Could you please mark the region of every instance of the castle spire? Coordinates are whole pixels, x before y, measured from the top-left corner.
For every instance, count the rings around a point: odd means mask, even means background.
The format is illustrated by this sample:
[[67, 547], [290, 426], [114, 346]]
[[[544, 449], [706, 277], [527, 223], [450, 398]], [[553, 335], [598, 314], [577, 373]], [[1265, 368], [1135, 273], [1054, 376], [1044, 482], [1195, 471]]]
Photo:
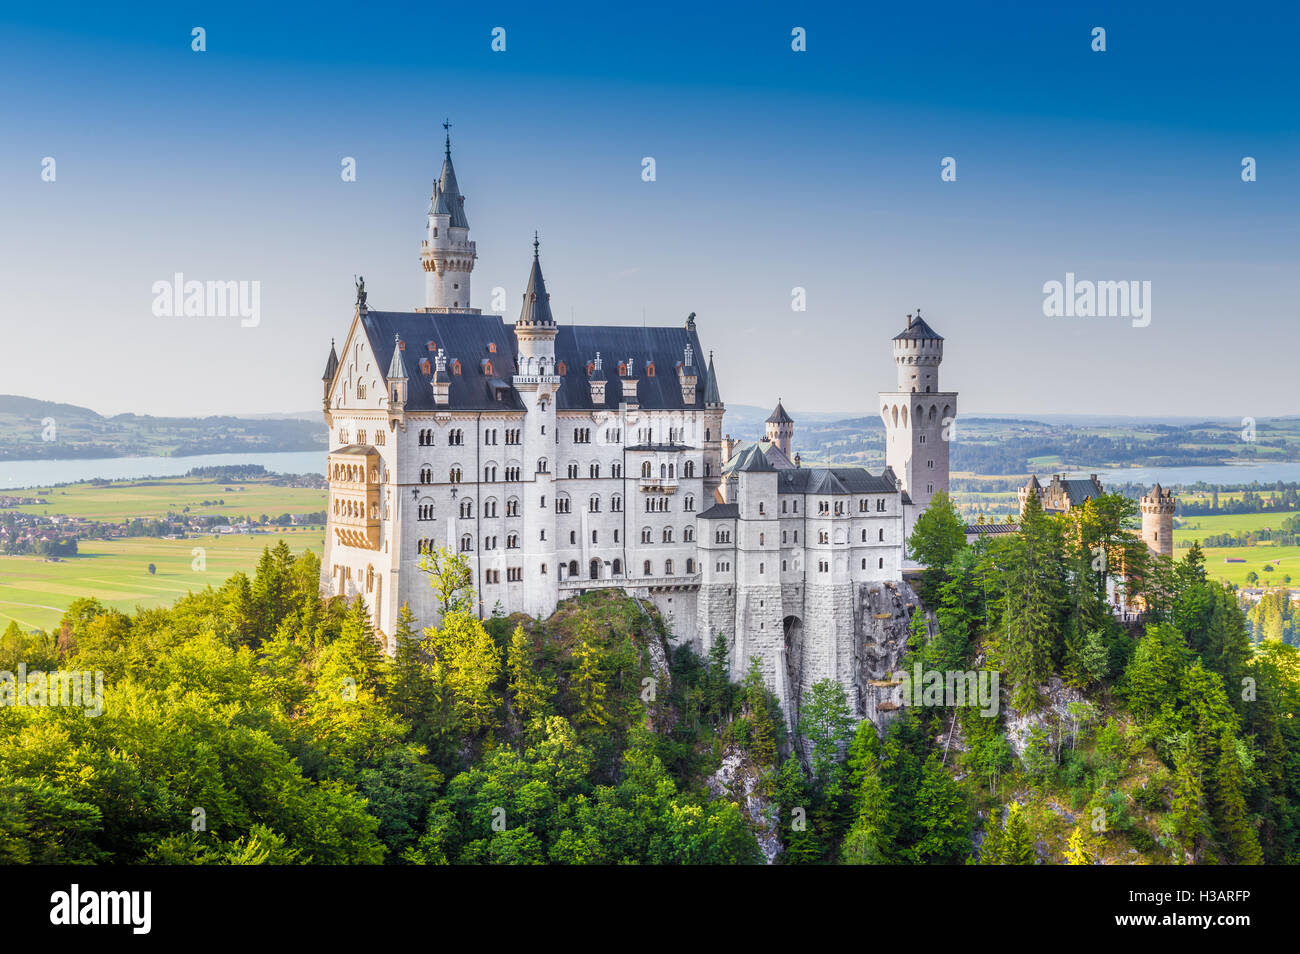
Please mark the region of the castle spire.
[[524, 325], [539, 326], [537, 325], [551, 326], [555, 325], [549, 301], [551, 295], [547, 292], [539, 258], [539, 240], [535, 231], [533, 246], [534, 255], [527, 287], [524, 293], [523, 302], [519, 323]]
[[709, 362], [706, 377], [706, 382], [704, 396], [704, 402], [706, 405], [722, 405], [714, 364], [713, 353], [711, 350], [709, 356]]
[[445, 120], [443, 126], [445, 131], [444, 158], [439, 178], [434, 182], [427, 224], [427, 235], [421, 246], [421, 261], [426, 278], [425, 304], [427, 308], [454, 310], [470, 309], [471, 303], [470, 288], [476, 253], [475, 243], [469, 240], [469, 226], [465, 211], [465, 198], [460, 192], [450, 150], [450, 120]]

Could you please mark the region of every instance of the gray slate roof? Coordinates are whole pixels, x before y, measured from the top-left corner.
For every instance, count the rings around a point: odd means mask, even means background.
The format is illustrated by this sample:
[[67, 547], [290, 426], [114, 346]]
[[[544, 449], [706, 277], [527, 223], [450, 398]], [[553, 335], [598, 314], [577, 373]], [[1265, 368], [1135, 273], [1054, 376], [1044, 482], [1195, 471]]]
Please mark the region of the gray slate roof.
[[895, 336], [893, 340], [919, 340], [926, 339], [943, 341], [944, 339], [927, 324], [919, 315], [909, 318], [907, 329]]
[[[717, 377], [714, 365], [712, 352], [710, 352], [704, 391], [704, 401], [705, 405], [716, 404], [722, 404], [719, 392]], [[690, 331], [694, 331], [693, 322]]]
[[793, 423], [793, 419], [787, 413], [779, 400], [778, 403], [772, 414], [766, 419], [766, 423], [776, 423], [780, 424], [787, 423]]
[[[407, 411], [435, 410], [431, 385], [436, 371], [435, 353], [440, 346], [446, 353], [449, 373], [455, 360], [460, 360], [461, 375], [449, 374], [449, 410], [521, 410], [524, 406], [508, 382], [516, 370], [517, 346], [512, 327], [499, 316], [463, 312], [439, 313], [368, 311], [361, 313], [361, 322], [380, 367], [387, 367], [392, 378], [396, 359], [409, 379]], [[557, 362], [565, 365], [556, 405], [561, 410], [594, 409], [585, 366], [600, 351], [604, 362], [633, 358], [640, 406], [647, 409], [686, 409], [676, 368], [688, 342], [697, 354], [701, 351], [698, 336], [694, 329], [609, 326], [560, 326], [555, 343]], [[622, 401], [621, 383], [611, 374], [603, 407], [616, 409]], [[429, 374], [421, 373], [420, 359], [429, 361]], [[395, 349], [395, 335], [406, 344], [404, 351]], [[703, 407], [704, 402], [698, 390], [693, 408]], [[654, 362], [656, 375], [647, 375], [648, 363]], [[489, 376], [483, 361], [491, 362], [492, 372]]]
[[[508, 377], [514, 373], [516, 348], [514, 336], [500, 316], [469, 313], [414, 313], [368, 311], [361, 313], [361, 321], [379, 365], [391, 367], [394, 358], [396, 335], [406, 343], [406, 349], [397, 352], [409, 381], [407, 411], [435, 410], [431, 384], [436, 366], [435, 357], [439, 346], [446, 351], [449, 372], [454, 359], [460, 361], [461, 375], [449, 374], [449, 410], [523, 410], [523, 404], [511, 387], [502, 394], [490, 385], [494, 378]], [[483, 370], [483, 359], [491, 360], [494, 371], [490, 378]], [[428, 359], [429, 374], [421, 373], [420, 359]], [[496, 353], [489, 350], [489, 343], [496, 343]]]
[[697, 515], [699, 519], [734, 519], [738, 518], [738, 505], [733, 503], [717, 503]]
[[547, 291], [538, 256], [536, 239], [534, 245], [534, 256], [526, 289], [523, 296], [523, 305], [518, 323], [531, 326], [543, 326], [555, 324], [550, 305], [550, 297]]
[[865, 468], [823, 468], [810, 467], [778, 471], [778, 493], [843, 495], [852, 494], [893, 493], [899, 490], [893, 478], [889, 470], [878, 476], [871, 475]]
[[[638, 381], [637, 399], [640, 406], [647, 409], [674, 409], [701, 408], [706, 403], [697, 389], [695, 403], [688, 405], [684, 402], [676, 366], [682, 362], [686, 345], [690, 344], [695, 354], [700, 354], [700, 344], [696, 330], [683, 327], [660, 327], [560, 325], [555, 342], [557, 365], [563, 361], [565, 369], [557, 399], [559, 409], [594, 409], [586, 367], [599, 351], [609, 379], [602, 408], [617, 408], [622, 401], [622, 385], [616, 373], [620, 362], [632, 358], [634, 374]], [[650, 362], [655, 365], [655, 375], [650, 377], [648, 370]]]
[[435, 213], [444, 213], [450, 215], [450, 226], [468, 229], [469, 225], [464, 210], [464, 197], [460, 194], [450, 154], [450, 147], [448, 142], [437, 191], [432, 208]]

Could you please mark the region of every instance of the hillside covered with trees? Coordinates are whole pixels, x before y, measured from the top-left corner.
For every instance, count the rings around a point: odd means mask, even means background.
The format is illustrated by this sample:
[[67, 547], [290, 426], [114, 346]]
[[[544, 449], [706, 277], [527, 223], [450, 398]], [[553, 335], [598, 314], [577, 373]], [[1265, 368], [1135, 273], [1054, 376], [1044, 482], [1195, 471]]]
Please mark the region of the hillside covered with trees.
[[[1099, 497], [1065, 518], [1027, 511], [1023, 534], [969, 547], [943, 495], [918, 522], [912, 548], [929, 563], [905, 668], [999, 671], [1003, 702], [992, 719], [971, 706], [908, 706], [879, 734], [870, 722], [854, 725], [842, 687], [827, 680], [806, 693], [794, 733], [754, 668], [733, 681], [722, 639], [705, 659], [672, 644], [654, 608], [609, 590], [566, 601], [549, 620], [471, 614], [464, 558], [436, 552], [423, 566], [445, 610], [441, 626], [417, 632], [407, 615], [388, 657], [373, 635], [362, 603], [318, 596], [319, 563], [309, 552], [295, 558], [284, 543], [265, 552], [257, 570], [163, 608], [122, 614], [87, 598], [76, 602], [53, 634], [8, 629], [0, 638], [0, 670], [89, 670], [103, 673], [103, 715], [65, 706], [0, 706], [0, 862], [441, 864], [446, 863], [1241, 863], [1297, 861], [1300, 835], [1300, 657], [1280, 641], [1252, 644], [1230, 591], [1206, 580], [1197, 549], [1177, 564], [1149, 558], [1131, 536], [1132, 502], [1118, 496]], [[1106, 580], [1122, 565], [1147, 614], [1140, 626], [1117, 621], [1106, 600]]]

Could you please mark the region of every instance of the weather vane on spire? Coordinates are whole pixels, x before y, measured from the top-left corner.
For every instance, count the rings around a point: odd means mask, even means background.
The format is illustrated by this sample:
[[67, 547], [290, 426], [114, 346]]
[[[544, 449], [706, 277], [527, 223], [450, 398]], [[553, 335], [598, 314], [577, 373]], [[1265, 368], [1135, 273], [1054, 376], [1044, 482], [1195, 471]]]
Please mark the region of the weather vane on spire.
[[449, 156], [450, 150], [450, 139], [449, 132], [451, 125], [449, 118], [445, 118], [442, 124], [446, 134], [445, 143], [446, 154]]
[[535, 229], [533, 247], [534, 245], [534, 254], [535, 260], [538, 256], [539, 244], [538, 233]]

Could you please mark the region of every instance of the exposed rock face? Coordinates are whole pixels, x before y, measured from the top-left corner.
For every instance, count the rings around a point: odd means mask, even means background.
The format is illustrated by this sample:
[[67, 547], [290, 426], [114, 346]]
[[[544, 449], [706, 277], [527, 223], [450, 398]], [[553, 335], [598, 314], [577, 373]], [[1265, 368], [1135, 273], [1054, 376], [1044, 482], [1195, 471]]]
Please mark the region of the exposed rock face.
[[754, 832], [761, 852], [769, 865], [783, 851], [779, 835], [779, 808], [774, 800], [760, 793], [761, 774], [759, 768], [737, 748], [730, 746], [724, 751], [720, 768], [707, 779], [706, 784], [712, 798], [724, 798], [739, 804], [750, 828]]
[[1045, 700], [1044, 706], [1037, 711], [1022, 713], [1007, 706], [1005, 720], [1007, 740], [1017, 758], [1022, 758], [1032, 729], [1036, 727], [1042, 728], [1049, 740], [1059, 740], [1067, 734], [1072, 721], [1068, 709], [1069, 704], [1086, 701], [1081, 692], [1065, 685], [1059, 676], [1052, 676], [1047, 684], [1039, 685], [1039, 693]]
[[881, 730], [901, 711], [902, 691], [894, 677], [906, 652], [911, 623], [911, 607], [919, 607], [919, 598], [906, 582], [862, 584], [858, 589], [854, 636], [855, 658], [854, 680], [859, 704], [854, 716], [869, 719]]

